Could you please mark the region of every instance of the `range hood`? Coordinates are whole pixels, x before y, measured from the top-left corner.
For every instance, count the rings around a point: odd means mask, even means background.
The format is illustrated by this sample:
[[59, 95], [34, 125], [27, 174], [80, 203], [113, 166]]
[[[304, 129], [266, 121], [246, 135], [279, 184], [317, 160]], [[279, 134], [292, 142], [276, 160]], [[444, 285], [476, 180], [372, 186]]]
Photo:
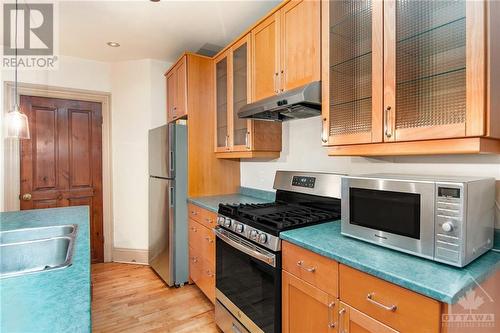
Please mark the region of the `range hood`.
[[295, 119], [306, 118], [321, 115], [321, 81], [316, 81], [278, 95], [269, 97], [254, 103], [251, 103], [241, 107], [238, 113], [239, 118], [243, 118], [274, 121], [285, 121]]

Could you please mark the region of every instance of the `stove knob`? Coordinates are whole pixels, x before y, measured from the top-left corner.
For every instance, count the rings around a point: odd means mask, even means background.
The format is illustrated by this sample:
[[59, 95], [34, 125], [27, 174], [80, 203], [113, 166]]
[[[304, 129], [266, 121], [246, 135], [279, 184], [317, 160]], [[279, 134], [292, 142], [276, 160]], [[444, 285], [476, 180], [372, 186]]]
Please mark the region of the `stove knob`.
[[264, 244], [267, 242], [267, 235], [263, 233], [260, 234], [258, 239], [259, 243]]
[[452, 222], [446, 222], [442, 224], [442, 230], [446, 232], [450, 232], [452, 231], [454, 227]]
[[251, 230], [249, 236], [250, 234], [250, 239], [255, 240], [257, 239], [258, 235], [257, 231], [255, 230]]
[[239, 224], [236, 224], [235, 228], [236, 232], [241, 233], [244, 231], [244, 227], [243, 225], [238, 223]]
[[218, 224], [223, 226], [225, 221], [225, 217], [219, 216], [218, 219]]
[[227, 218], [226, 218], [224, 222], [224, 227], [229, 228], [230, 228], [232, 223], [231, 219]]

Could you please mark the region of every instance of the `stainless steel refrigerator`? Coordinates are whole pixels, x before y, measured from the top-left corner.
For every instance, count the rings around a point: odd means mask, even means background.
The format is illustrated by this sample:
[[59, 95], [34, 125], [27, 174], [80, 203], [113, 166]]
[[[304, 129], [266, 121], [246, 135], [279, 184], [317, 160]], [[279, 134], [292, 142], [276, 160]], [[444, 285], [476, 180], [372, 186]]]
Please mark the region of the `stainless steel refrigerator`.
[[178, 286], [188, 281], [187, 208], [187, 129], [185, 125], [171, 124], [149, 130], [149, 264], [164, 281], [170, 286]]

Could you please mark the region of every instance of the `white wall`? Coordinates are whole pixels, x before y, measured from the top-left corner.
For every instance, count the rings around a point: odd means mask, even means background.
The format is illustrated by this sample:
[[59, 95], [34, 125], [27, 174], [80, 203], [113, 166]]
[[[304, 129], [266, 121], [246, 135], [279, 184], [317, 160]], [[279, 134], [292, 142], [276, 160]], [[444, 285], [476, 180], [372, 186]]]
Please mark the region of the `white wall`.
[[[19, 71], [19, 82], [68, 88], [107, 92], [111, 92], [111, 100], [112, 112], [111, 127], [113, 182], [114, 246], [119, 248], [148, 249], [147, 206], [148, 205], [147, 180], [147, 133], [149, 129], [166, 123], [165, 100], [165, 80], [163, 75], [171, 64], [151, 59], [116, 63], [112, 64], [70, 57], [61, 56], [58, 71]], [[0, 187], [0, 211], [4, 211], [4, 138], [0, 135]], [[14, 81], [13, 72], [1, 71], [2, 91], [4, 81]], [[0, 113], [0, 122], [3, 126], [3, 104], [4, 97], [2, 92], [0, 98], [2, 109]], [[4, 128], [0, 125], [0, 134]]]
[[114, 246], [118, 248], [137, 249], [148, 249], [148, 129], [166, 124], [165, 89], [165, 82], [163, 74], [171, 64], [148, 59], [133, 61], [119, 62], [111, 65], [112, 106], [112, 143], [113, 165], [113, 203], [114, 225]]
[[[111, 92], [110, 67], [108, 63], [63, 56], [59, 56], [59, 70], [44, 71], [46, 70], [20, 70], [18, 76], [19, 82], [68, 88], [107, 92]], [[1, 70], [0, 75], [1, 90], [0, 97], [0, 106], [2, 111], [0, 113], [0, 207], [0, 211], [4, 211], [4, 186], [3, 182], [4, 176], [4, 150], [6, 141], [3, 136], [4, 125], [3, 121], [4, 109], [4, 81], [14, 81], [14, 72], [11, 70]]]
[[[283, 151], [280, 158], [272, 161], [241, 161], [241, 186], [257, 188], [265, 190], [272, 190], [275, 171], [280, 169], [285, 170], [314, 171], [352, 174], [382, 172], [447, 175], [469, 175], [494, 177], [500, 181], [500, 155], [452, 156], [400, 157], [374, 158], [350, 157], [328, 157], [326, 149], [322, 147], [320, 138], [321, 128], [321, 121], [319, 117], [290, 121], [283, 124]], [[500, 227], [500, 222], [497, 218], [497, 227]]]

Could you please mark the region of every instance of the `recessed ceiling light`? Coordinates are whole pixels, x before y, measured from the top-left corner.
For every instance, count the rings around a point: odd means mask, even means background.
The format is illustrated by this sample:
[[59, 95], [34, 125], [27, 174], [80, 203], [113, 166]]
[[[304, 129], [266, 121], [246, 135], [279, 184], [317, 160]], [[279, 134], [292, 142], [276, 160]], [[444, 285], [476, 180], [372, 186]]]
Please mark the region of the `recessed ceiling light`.
[[160, 0], [149, 0], [152, 2], [160, 2]]
[[121, 45], [117, 42], [109, 41], [111, 42], [107, 42], [107, 45], [111, 47], [118, 47]]

